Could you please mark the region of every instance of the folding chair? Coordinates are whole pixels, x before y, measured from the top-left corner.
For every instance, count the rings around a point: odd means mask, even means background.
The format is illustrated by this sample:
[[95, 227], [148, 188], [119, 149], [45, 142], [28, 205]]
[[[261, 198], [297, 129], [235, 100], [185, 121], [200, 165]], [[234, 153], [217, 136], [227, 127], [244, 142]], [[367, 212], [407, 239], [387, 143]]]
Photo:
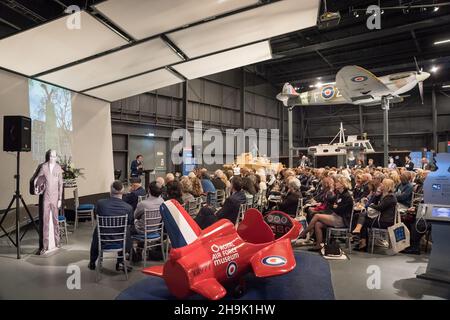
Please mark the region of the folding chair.
[[60, 239], [64, 236], [65, 236], [66, 242], [67, 245], [68, 243], [68, 239], [67, 222], [66, 217], [62, 215], [59, 215], [58, 217], [58, 221], [60, 233], [59, 232], [60, 238]]
[[344, 239], [346, 242], [347, 247], [350, 254], [352, 251], [351, 243], [352, 235], [352, 227], [354, 212], [353, 207], [351, 213], [350, 223], [348, 228], [341, 228], [329, 227], [327, 228], [327, 232], [326, 243], [330, 245], [331, 239]]
[[217, 202], [217, 206], [220, 207], [222, 206], [225, 200], [226, 196], [225, 190], [218, 189], [216, 193]]
[[185, 203], [184, 207], [185, 209], [192, 218], [195, 219], [200, 209], [201, 204], [202, 203], [197, 200], [199, 199], [195, 199]]
[[73, 190], [74, 195], [75, 207], [75, 216], [74, 231], [76, 230], [78, 226], [78, 222], [80, 218], [90, 218], [92, 227], [94, 227], [94, 212], [95, 206], [92, 204], [81, 204], [81, 206], [79, 202], [78, 187]]
[[245, 204], [241, 204], [239, 208], [239, 211], [236, 223], [235, 224], [236, 229], [241, 221], [243, 220], [245, 213], [249, 207], [247, 203], [243, 203]]
[[[98, 216], [97, 228], [98, 234], [98, 241], [99, 255], [97, 261], [97, 282], [100, 278], [100, 274], [103, 264], [103, 260], [121, 258], [123, 259], [124, 269], [126, 280], [128, 280], [127, 266], [125, 256], [127, 227], [128, 215], [124, 215], [122, 216]], [[118, 256], [105, 258], [103, 253], [117, 253]], [[121, 256], [118, 252], [122, 252]]]
[[151, 248], [160, 246], [162, 253], [164, 262], [166, 260], [166, 256], [164, 246], [164, 236], [163, 232], [164, 228], [164, 224], [159, 210], [154, 210], [152, 211], [148, 210], [144, 211], [145, 219], [144, 234], [133, 235], [130, 239], [144, 243], [144, 249], [142, 253], [145, 268], [147, 260], [147, 251]]

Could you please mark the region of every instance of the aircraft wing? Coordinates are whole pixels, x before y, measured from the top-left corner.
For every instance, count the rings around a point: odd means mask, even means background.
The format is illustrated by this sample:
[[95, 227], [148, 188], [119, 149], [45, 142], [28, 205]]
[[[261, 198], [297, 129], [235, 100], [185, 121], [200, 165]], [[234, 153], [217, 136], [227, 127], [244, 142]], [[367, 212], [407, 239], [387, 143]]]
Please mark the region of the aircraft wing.
[[254, 272], [257, 277], [267, 277], [279, 275], [289, 272], [295, 268], [296, 262], [291, 246], [290, 239], [283, 239], [285, 240], [278, 241], [262, 249], [253, 256], [250, 261]]
[[207, 278], [209, 279], [202, 280], [198, 282], [191, 286], [191, 290], [205, 297], [210, 300], [216, 300], [220, 299], [226, 295], [226, 290], [216, 279], [212, 278]]
[[146, 274], [159, 277], [163, 277], [163, 271], [164, 265], [155, 265], [157, 266], [153, 266], [143, 269], [142, 272]]
[[336, 74], [336, 85], [343, 97], [350, 101], [355, 102], [359, 100], [364, 100], [392, 94], [388, 87], [380, 81], [377, 77], [367, 70], [358, 66], [345, 66]]

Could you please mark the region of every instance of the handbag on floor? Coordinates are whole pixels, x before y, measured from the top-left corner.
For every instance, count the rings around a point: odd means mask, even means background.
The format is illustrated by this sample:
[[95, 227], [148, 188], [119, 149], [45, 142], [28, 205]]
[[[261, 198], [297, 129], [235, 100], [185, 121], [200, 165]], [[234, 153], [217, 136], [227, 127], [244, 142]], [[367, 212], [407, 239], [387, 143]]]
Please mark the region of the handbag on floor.
[[396, 211], [394, 225], [387, 228], [392, 249], [393, 253], [397, 253], [409, 247], [410, 245], [410, 233], [408, 229], [405, 224], [401, 222], [400, 214], [397, 209]]

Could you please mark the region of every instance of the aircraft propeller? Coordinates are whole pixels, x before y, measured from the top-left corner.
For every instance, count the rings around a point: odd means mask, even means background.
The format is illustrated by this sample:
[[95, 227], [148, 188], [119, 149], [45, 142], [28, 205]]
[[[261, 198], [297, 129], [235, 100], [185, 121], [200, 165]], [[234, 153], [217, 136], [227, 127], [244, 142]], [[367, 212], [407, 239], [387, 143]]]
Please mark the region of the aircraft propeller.
[[[422, 105], [424, 104], [424, 96], [423, 81], [418, 81], [418, 86], [421, 99]], [[414, 57], [415, 65], [416, 65], [417, 75], [421, 75], [423, 71], [423, 68], [419, 68], [419, 66], [416, 57]]]

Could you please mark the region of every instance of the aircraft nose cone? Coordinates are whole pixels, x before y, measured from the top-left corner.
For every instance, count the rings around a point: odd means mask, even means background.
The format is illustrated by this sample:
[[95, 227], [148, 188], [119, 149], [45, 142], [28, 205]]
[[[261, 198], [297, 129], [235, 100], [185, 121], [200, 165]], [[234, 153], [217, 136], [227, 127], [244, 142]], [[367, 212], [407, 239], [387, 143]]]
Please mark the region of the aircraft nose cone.
[[417, 81], [421, 82], [424, 81], [430, 77], [430, 73], [426, 72], [421, 72], [421, 73], [416, 75]]

